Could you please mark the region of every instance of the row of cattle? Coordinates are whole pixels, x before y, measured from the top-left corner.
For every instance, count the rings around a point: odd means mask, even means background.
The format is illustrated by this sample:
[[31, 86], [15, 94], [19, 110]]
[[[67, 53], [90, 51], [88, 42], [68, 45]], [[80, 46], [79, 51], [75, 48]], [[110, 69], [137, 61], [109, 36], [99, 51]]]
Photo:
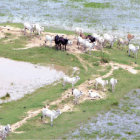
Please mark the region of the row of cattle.
[[[113, 43], [117, 41], [117, 46], [121, 46], [122, 49], [126, 44], [128, 47], [129, 53], [129, 57], [131, 52], [136, 55], [136, 59], [137, 58], [137, 54], [139, 49], [139, 46], [135, 46], [134, 44], [130, 44], [131, 41], [134, 37], [134, 35], [130, 34], [127, 35], [126, 39], [121, 38], [117, 38], [117, 37], [110, 34], [104, 33], [106, 34], [100, 35], [96, 33], [91, 34], [93, 35], [85, 35], [82, 28], [77, 27], [76, 29], [75, 27], [75, 33], [77, 41], [78, 48], [79, 50], [79, 46], [81, 46], [85, 49], [87, 49], [87, 47], [90, 51], [91, 53], [91, 49], [96, 48], [94, 47], [101, 49], [107, 46], [107, 44], [110, 45], [110, 48], [115, 44]], [[55, 42], [55, 46], [57, 50], [61, 50], [63, 47], [65, 51], [67, 46], [68, 45], [72, 45], [73, 43], [73, 41], [68, 39], [69, 38], [65, 38], [62, 36], [55, 35], [57, 36], [46, 35], [45, 42], [46, 44], [49, 40], [50, 44], [50, 46], [52, 46], [52, 42], [53, 40]], [[27, 29], [28, 30], [29, 30], [32, 35], [33, 32], [37, 32], [39, 35], [39, 37], [44, 30], [44, 27], [43, 27], [38, 24], [36, 24], [24, 23], [24, 35]]]

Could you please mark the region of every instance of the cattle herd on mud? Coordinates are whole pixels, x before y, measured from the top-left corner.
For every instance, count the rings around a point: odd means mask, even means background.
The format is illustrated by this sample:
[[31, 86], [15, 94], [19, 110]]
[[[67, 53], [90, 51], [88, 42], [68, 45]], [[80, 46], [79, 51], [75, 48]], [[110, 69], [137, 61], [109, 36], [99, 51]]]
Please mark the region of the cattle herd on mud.
[[[96, 33], [86, 35], [84, 34], [84, 30], [81, 28], [77, 27], [76, 29], [75, 27], [75, 38], [77, 46], [77, 49], [80, 49], [81, 47], [85, 50], [87, 50], [87, 48], [90, 52], [91, 54], [91, 50], [97, 48], [95, 49], [102, 50], [104, 47], [109, 46], [111, 49], [116, 41], [117, 43], [117, 47], [122, 49], [125, 47], [124, 46], [128, 45], [128, 48], [129, 56], [131, 52], [136, 55], [136, 59], [139, 48], [140, 47], [133, 44], [131, 44], [131, 41], [134, 37], [134, 35], [130, 34], [127, 35], [126, 39], [120, 38], [116, 38], [118, 37], [105, 33], [107, 34], [100, 35]], [[52, 41], [53, 43], [54, 41], [56, 50], [67, 50], [67, 45], [73, 45], [73, 41], [67, 38], [62, 35], [58, 35], [54, 36], [50, 35], [46, 35], [44, 42], [45, 44], [50, 41], [50, 45], [48, 46], [52, 47]], [[84, 93], [81, 91], [73, 87], [80, 79], [80, 77], [78, 76], [73, 77], [65, 76], [64, 78], [63, 76], [63, 87], [65, 87], [65, 84], [68, 83], [72, 85], [72, 94], [74, 97], [74, 103], [77, 104], [78, 102], [79, 97], [83, 95]], [[27, 22], [25, 23], [24, 24], [24, 35], [28, 34], [27, 33], [26, 30], [29, 30], [30, 34], [31, 35], [36, 32], [39, 36], [39, 37], [41, 41], [41, 34], [44, 30], [44, 27], [43, 27], [38, 24], [31, 24]], [[107, 84], [111, 84], [110, 85], [112, 89], [112, 92], [114, 92], [116, 84], [118, 83], [117, 79], [113, 78], [110, 79], [110, 81], [101, 79], [100, 77], [95, 79], [95, 89], [97, 90], [99, 84], [100, 86], [104, 89]], [[46, 107], [45, 106], [42, 110], [42, 114], [41, 119], [43, 120], [46, 116], [50, 117], [51, 121], [51, 126], [53, 126], [53, 120], [58, 117], [61, 113], [61, 111], [59, 110], [50, 110]], [[5, 126], [0, 126], [0, 138], [3, 140], [5, 139], [8, 134], [11, 130], [11, 128], [9, 124]], [[101, 95], [98, 93], [91, 90], [89, 90], [88, 93], [90, 98], [101, 98]], [[73, 71], [75, 72], [80, 70], [76, 68], [78, 67], [74, 67]], [[73, 72], [73, 76], [74, 76], [74, 74]]]

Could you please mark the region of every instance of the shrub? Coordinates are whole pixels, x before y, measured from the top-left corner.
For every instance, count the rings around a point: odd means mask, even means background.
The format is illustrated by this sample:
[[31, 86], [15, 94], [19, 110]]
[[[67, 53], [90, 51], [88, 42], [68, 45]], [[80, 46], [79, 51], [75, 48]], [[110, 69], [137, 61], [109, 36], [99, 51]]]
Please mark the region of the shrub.
[[6, 95], [0, 98], [3, 100], [7, 100], [5, 99], [10, 98], [10, 94], [8, 93], [6, 93]]

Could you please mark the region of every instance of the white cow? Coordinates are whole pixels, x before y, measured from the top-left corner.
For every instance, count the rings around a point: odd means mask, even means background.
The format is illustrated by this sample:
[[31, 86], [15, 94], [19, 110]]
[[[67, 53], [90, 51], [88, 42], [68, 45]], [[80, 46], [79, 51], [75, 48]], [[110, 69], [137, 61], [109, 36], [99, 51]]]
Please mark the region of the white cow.
[[94, 92], [91, 90], [89, 90], [88, 93], [90, 98], [101, 98], [101, 95], [99, 93], [95, 92]]
[[72, 78], [67, 76], [63, 77], [63, 87], [64, 87], [66, 83], [71, 83], [72, 85], [72, 89], [74, 86], [78, 81], [79, 79], [80, 81], [80, 77], [79, 76], [73, 77]]
[[89, 41], [85, 41], [85, 44], [84, 44], [86, 48], [89, 48], [90, 52], [91, 55], [91, 49], [95, 47], [95, 43], [90, 43]]
[[108, 34], [104, 34], [103, 36], [106, 43], [107, 41], [110, 45], [110, 47], [112, 47], [116, 39], [116, 37], [112, 37], [114, 36]]
[[133, 44], [129, 44], [129, 55], [130, 57], [130, 52], [134, 53], [136, 55], [136, 59], [137, 59], [137, 55], [139, 48], [139, 46], [134, 46]]
[[96, 90], [99, 84], [102, 86], [102, 87], [104, 91], [104, 87], [108, 84], [108, 80], [102, 80], [102, 78], [96, 78], [95, 80]]
[[112, 87], [112, 92], [114, 92], [116, 84], [117, 84], [117, 79], [111, 78], [110, 80], [110, 84]]
[[77, 38], [77, 42], [78, 48], [79, 50], [79, 45], [83, 45], [84, 43], [84, 39], [82, 37], [78, 36]]
[[5, 126], [0, 126], [0, 139], [5, 140], [7, 136], [11, 131], [11, 126], [9, 124]]
[[45, 42], [46, 45], [47, 41], [51, 42], [50, 43], [51, 48], [52, 46], [52, 41], [54, 41], [55, 37], [54, 36], [46, 35]]
[[42, 34], [40, 33], [44, 31], [44, 27], [40, 26], [39, 24], [35, 24], [35, 29], [39, 36]]
[[129, 43], [129, 42], [122, 38], [119, 38], [118, 41], [118, 46], [121, 46], [123, 50], [124, 45], [128, 45]]
[[51, 120], [51, 126], [53, 126], [53, 120], [57, 118], [61, 113], [61, 111], [59, 110], [54, 111], [56, 110], [50, 110], [47, 108], [43, 108], [42, 110], [42, 114], [41, 119], [42, 121], [45, 117], [49, 117]]
[[80, 36], [81, 33], [83, 33], [83, 29], [79, 27], [76, 27], [75, 30], [75, 34], [79, 36]]
[[75, 104], [79, 103], [78, 102], [78, 100], [83, 93], [81, 93], [83, 92], [77, 89], [73, 89], [75, 90], [72, 90], [72, 93], [75, 97]]
[[30, 22], [25, 22], [24, 25], [24, 36], [26, 32], [26, 30], [29, 30], [31, 35], [34, 31], [35, 25], [33, 24], [28, 23]]

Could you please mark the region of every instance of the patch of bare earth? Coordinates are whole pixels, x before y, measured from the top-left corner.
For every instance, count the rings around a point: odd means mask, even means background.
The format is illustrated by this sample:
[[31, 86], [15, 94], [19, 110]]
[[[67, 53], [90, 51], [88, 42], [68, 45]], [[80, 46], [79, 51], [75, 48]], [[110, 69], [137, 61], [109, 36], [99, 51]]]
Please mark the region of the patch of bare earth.
[[[7, 38], [7, 40], [2, 41], [5, 43], [10, 42], [14, 40], [19, 38], [19, 37], [23, 35], [23, 33], [21, 29], [19, 28], [14, 27], [10, 26], [0, 26], [0, 38]], [[11, 34], [9, 37], [8, 34]]]

